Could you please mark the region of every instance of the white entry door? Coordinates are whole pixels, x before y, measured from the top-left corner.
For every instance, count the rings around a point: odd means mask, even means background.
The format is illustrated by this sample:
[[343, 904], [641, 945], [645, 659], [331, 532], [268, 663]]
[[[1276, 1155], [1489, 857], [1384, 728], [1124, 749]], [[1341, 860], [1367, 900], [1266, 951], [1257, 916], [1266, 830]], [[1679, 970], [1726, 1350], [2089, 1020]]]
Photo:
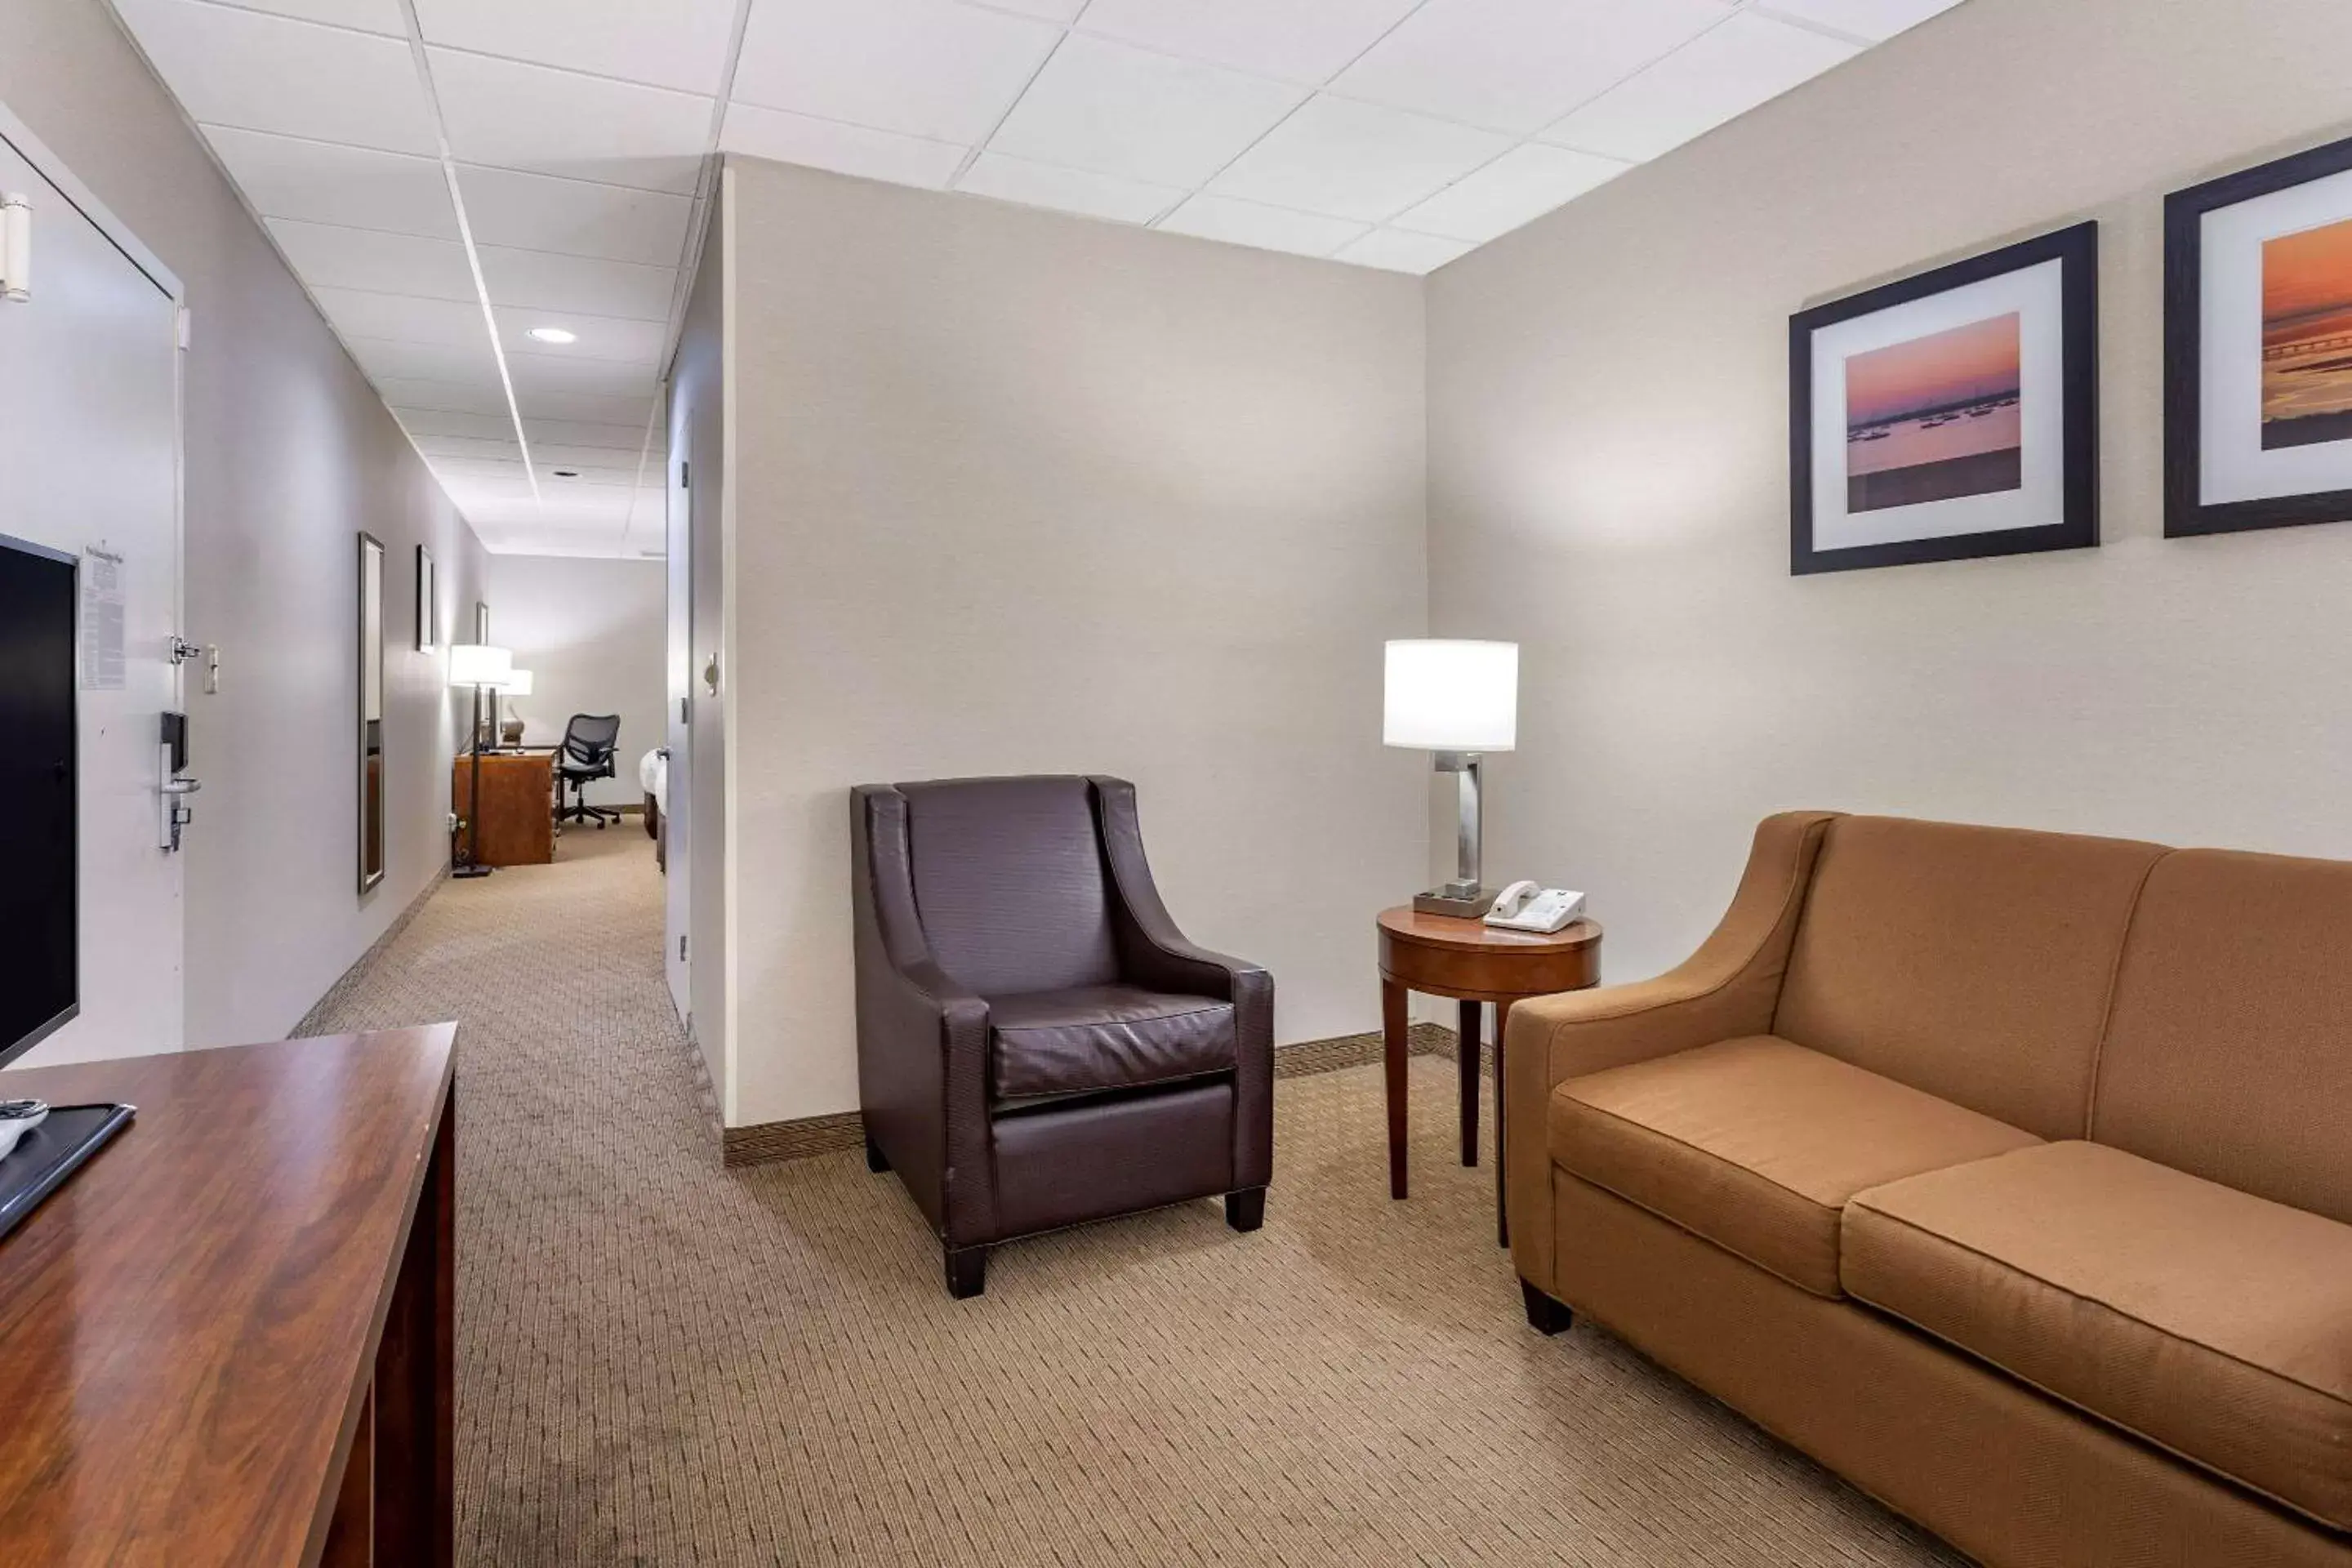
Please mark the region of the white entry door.
[[688, 468], [689, 416], [681, 398], [672, 399], [667, 521], [667, 745], [669, 754], [664, 824], [667, 902], [665, 972], [680, 1023], [688, 1021], [691, 1010], [690, 899], [692, 855], [690, 706], [693, 679], [692, 637], [691, 475]]
[[112, 221], [59, 169], [56, 184], [41, 172], [56, 165], [11, 120], [0, 115], [0, 193], [31, 199], [31, 299], [0, 301], [0, 532], [81, 557], [85, 584], [100, 565], [119, 570], [121, 658], [93, 669], [87, 638], [79, 696], [79, 1015], [25, 1058], [26, 1065], [173, 1051], [184, 1045], [182, 872], [178, 858], [160, 846], [161, 715], [183, 710], [172, 649], [180, 626], [178, 309], [168, 273], [142, 256], [146, 268], [108, 237]]

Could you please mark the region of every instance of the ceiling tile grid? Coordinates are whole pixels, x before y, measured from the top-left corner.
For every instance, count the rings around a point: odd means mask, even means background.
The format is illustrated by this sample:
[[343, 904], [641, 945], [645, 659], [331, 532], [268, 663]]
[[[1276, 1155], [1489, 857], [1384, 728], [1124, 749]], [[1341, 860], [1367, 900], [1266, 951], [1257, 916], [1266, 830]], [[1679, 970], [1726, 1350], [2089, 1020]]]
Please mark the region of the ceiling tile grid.
[[657, 402], [719, 153], [734, 153], [1411, 275], [1431, 271], [1958, 4], [1959, 0], [111, 0], [117, 11], [441, 482], [492, 550], [626, 555], [661, 552], [668, 455]]

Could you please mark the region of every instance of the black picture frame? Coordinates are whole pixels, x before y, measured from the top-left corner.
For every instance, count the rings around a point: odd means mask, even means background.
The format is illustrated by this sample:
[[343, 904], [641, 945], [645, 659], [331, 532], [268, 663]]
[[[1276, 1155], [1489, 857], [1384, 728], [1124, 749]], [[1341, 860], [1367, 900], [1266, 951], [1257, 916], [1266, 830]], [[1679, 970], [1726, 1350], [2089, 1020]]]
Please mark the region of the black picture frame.
[[2165, 537], [2189, 537], [2352, 520], [2352, 488], [2294, 495], [2209, 503], [2201, 500], [2203, 472], [2201, 439], [2203, 382], [2201, 339], [2203, 259], [2200, 222], [2206, 214], [2352, 170], [2352, 137], [2227, 174], [2166, 195], [2164, 235], [2164, 449]]
[[[2092, 547], [2098, 545], [2098, 224], [2085, 221], [1807, 309], [1790, 318], [1790, 573], [1799, 575]], [[2061, 521], [2042, 526], [1834, 548], [1816, 548], [1812, 542], [1813, 499], [1811, 337], [1823, 328], [2054, 259], [2061, 264], [2062, 438], [2063, 443]]]

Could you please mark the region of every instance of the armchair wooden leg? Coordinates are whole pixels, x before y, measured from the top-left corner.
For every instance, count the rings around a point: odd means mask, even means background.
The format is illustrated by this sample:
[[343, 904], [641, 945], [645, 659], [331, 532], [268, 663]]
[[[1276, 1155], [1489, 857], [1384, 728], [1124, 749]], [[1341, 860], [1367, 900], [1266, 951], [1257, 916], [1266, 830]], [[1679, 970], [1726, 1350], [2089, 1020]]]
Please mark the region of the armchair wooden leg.
[[1527, 1317], [1531, 1327], [1547, 1336], [1555, 1335], [1573, 1326], [1573, 1312], [1568, 1306], [1547, 1294], [1531, 1282], [1522, 1279], [1521, 1282]]
[[1229, 1226], [1238, 1232], [1251, 1232], [1259, 1229], [1263, 1224], [1266, 1189], [1262, 1186], [1228, 1193], [1224, 1199], [1225, 1220]]
[[959, 1300], [974, 1298], [983, 1293], [988, 1249], [984, 1245], [961, 1248], [947, 1248], [944, 1255], [948, 1289], [952, 1298]]
[[865, 1140], [866, 1161], [870, 1173], [887, 1173], [890, 1168], [887, 1158], [869, 1134]]

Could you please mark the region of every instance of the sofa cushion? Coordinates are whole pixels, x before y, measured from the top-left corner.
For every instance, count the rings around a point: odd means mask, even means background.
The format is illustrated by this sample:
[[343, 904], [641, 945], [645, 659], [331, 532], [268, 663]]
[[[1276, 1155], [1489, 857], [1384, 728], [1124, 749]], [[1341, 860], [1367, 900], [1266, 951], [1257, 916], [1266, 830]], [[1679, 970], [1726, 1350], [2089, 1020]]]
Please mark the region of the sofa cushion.
[[1855, 816], [1832, 822], [1817, 862], [1771, 1031], [2049, 1139], [2084, 1137], [2100, 1034], [2135, 898], [2163, 847], [2127, 840]]
[[2035, 1142], [2033, 1135], [1782, 1038], [1751, 1036], [1566, 1080], [1552, 1096], [1549, 1134], [1552, 1158], [1559, 1167], [1625, 1198], [1820, 1296], [1839, 1296], [1839, 1212], [1854, 1193], [1900, 1176], [1983, 1158]]
[[2072, 1142], [2032, 1147], [1964, 1167], [1929, 1173], [1858, 1193], [1844, 1210], [1843, 1279], [1848, 1293], [1987, 1361], [2028, 1384], [2339, 1529], [2352, 1527], [2352, 1226], [2255, 1197], [2099, 1144]]
[[2211, 850], [2183, 850], [2166, 857], [2147, 881], [2120, 973], [2093, 1108], [2090, 1138], [2258, 1195], [2352, 1224], [2352, 863]]
[[1108, 984], [990, 998], [992, 1092], [999, 1102], [1132, 1088], [1232, 1070], [1237, 1062], [1234, 1013], [1231, 1005], [1213, 998], [1155, 993], [1130, 986]]

